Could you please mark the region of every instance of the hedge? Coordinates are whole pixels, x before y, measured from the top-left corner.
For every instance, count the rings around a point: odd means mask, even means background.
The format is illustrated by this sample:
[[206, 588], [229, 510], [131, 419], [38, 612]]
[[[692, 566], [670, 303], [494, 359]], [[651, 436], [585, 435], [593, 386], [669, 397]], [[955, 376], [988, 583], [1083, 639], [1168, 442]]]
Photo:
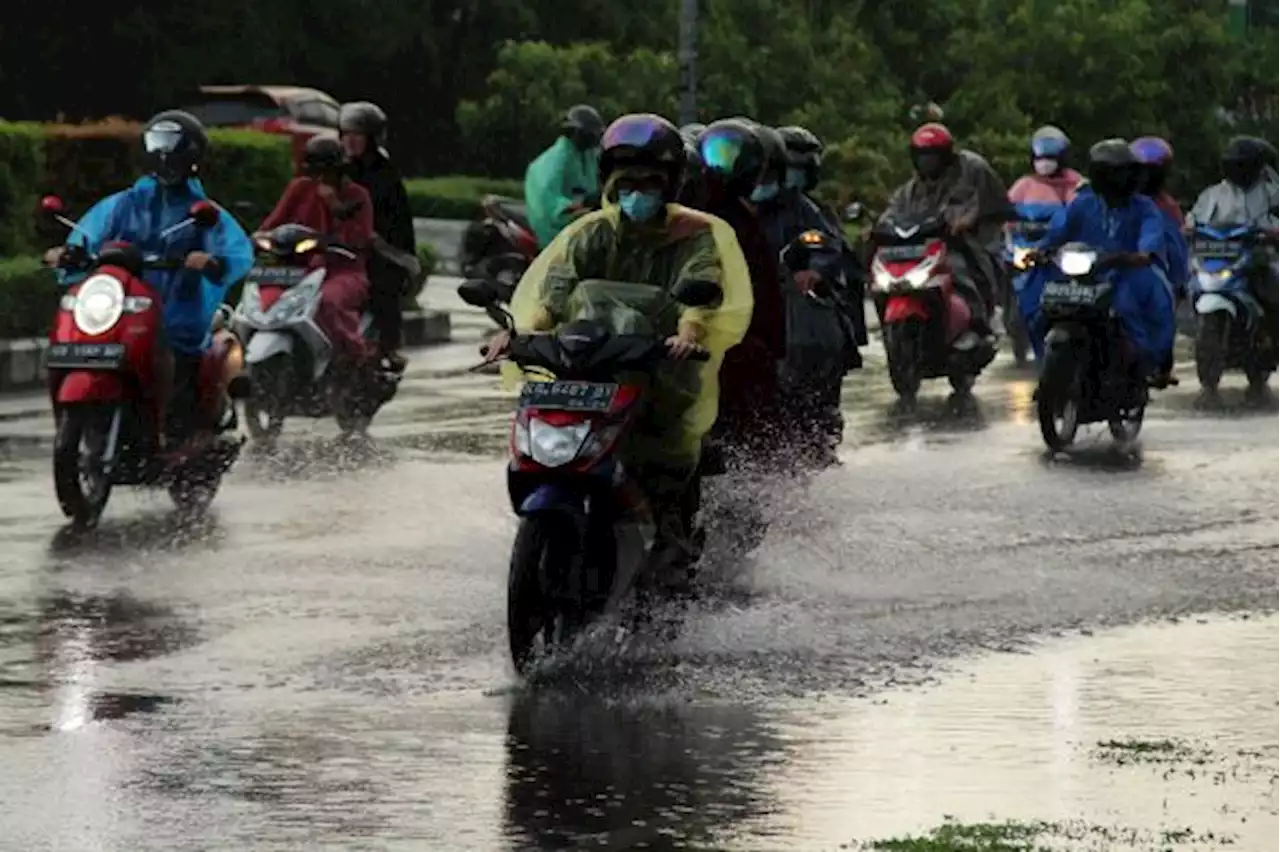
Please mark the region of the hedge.
[[46, 335], [59, 301], [59, 290], [51, 270], [43, 266], [38, 256], [0, 259], [0, 339], [39, 336]]
[[415, 217], [443, 219], [468, 220], [475, 219], [479, 212], [479, 202], [485, 195], [492, 194], [524, 199], [523, 181], [516, 180], [461, 176], [432, 177], [407, 180], [407, 188], [412, 212]]

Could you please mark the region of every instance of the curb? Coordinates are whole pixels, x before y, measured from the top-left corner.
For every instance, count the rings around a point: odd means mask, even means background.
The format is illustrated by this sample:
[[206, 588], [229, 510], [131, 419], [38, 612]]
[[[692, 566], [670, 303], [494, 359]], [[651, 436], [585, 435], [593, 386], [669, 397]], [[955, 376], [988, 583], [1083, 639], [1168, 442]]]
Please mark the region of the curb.
[[[37, 389], [45, 385], [45, 354], [49, 344], [45, 338], [25, 338], [10, 340], [0, 340], [0, 392]], [[403, 314], [403, 341], [405, 347], [420, 347], [451, 342], [452, 336], [451, 318], [445, 311], [410, 311]]]

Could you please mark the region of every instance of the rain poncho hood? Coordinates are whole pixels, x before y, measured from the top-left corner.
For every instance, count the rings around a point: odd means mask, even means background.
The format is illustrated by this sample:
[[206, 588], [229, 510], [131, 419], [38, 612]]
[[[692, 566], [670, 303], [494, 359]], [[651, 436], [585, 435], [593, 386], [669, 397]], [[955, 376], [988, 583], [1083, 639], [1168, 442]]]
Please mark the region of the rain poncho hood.
[[[146, 270], [142, 278], [158, 292], [164, 306], [163, 321], [168, 344], [177, 352], [194, 355], [202, 352], [210, 344], [212, 320], [228, 289], [246, 275], [254, 263], [254, 248], [247, 234], [231, 215], [222, 210], [217, 225], [207, 230], [189, 226], [162, 238], [161, 232], [185, 219], [192, 204], [208, 198], [200, 181], [194, 177], [175, 187], [163, 186], [152, 176], [144, 176], [129, 188], [100, 200], [84, 214], [66, 244], [78, 245], [95, 255], [107, 241], [128, 241], [145, 254], [156, 254], [169, 259], [180, 259], [192, 251], [204, 251], [220, 259], [224, 273], [217, 281], [192, 270]], [[61, 283], [70, 284], [84, 277], [83, 273], [59, 273]]]
[[[655, 373], [655, 404], [666, 388], [668, 403], [657, 416], [673, 422], [658, 424], [670, 432], [670, 445], [660, 450], [674, 464], [696, 463], [703, 438], [715, 422], [718, 411], [718, 373], [726, 352], [742, 340], [751, 320], [753, 305], [751, 281], [743, 254], [728, 223], [716, 217], [675, 204], [667, 204], [665, 221], [639, 227], [623, 220], [615, 203], [607, 202], [601, 210], [584, 215], [561, 232], [524, 273], [509, 304], [517, 332], [550, 331], [566, 321], [588, 317], [603, 320], [618, 332], [669, 334], [679, 329], [692, 331], [712, 355], [707, 362], [662, 365]], [[693, 308], [677, 305], [653, 318], [664, 297], [683, 279], [717, 281], [723, 289], [719, 307]], [[522, 380], [544, 378], [533, 373], [526, 376], [510, 362], [502, 368], [506, 386], [513, 387]]]
[[599, 196], [599, 149], [579, 150], [567, 136], [561, 136], [528, 166], [525, 177], [525, 197], [527, 216], [541, 248], [545, 248], [572, 220], [568, 210], [576, 201]]
[[1277, 204], [1279, 181], [1275, 169], [1265, 167], [1260, 180], [1247, 190], [1225, 180], [1206, 188], [1200, 195], [1188, 216], [1188, 225], [1203, 224], [1217, 229], [1232, 225], [1249, 225], [1274, 229], [1277, 225], [1277, 216], [1273, 211]]

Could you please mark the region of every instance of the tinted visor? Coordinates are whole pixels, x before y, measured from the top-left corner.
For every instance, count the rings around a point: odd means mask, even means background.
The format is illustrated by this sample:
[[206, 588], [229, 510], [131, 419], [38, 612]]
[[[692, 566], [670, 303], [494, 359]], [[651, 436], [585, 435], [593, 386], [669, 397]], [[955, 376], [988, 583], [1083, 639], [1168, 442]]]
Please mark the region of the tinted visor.
[[1135, 158], [1139, 163], [1153, 165], [1163, 164], [1171, 158], [1172, 150], [1160, 140], [1154, 139], [1141, 139], [1134, 142], [1131, 146], [1131, 150]]
[[744, 174], [748, 171], [759, 167], [759, 163], [751, 163], [746, 150], [752, 139], [743, 131], [733, 128], [718, 128], [704, 132], [699, 142], [699, 152], [706, 169], [725, 175]]
[[1067, 148], [1067, 141], [1061, 138], [1051, 137], [1032, 139], [1031, 148], [1033, 157], [1040, 158], [1050, 158], [1055, 159], [1060, 158]]
[[607, 128], [602, 139], [602, 147], [606, 150], [623, 147], [643, 148], [660, 136], [663, 129], [662, 125], [653, 118], [645, 116], [626, 116], [615, 121]]

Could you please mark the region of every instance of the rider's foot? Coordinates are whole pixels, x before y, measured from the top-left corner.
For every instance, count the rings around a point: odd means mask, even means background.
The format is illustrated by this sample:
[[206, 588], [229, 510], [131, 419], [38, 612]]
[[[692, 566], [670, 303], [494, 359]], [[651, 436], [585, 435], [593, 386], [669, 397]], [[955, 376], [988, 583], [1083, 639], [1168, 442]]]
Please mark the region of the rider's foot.
[[379, 361], [381, 366], [385, 369], [395, 372], [403, 372], [407, 365], [407, 359], [398, 352], [394, 351], [390, 351], [381, 353]]

